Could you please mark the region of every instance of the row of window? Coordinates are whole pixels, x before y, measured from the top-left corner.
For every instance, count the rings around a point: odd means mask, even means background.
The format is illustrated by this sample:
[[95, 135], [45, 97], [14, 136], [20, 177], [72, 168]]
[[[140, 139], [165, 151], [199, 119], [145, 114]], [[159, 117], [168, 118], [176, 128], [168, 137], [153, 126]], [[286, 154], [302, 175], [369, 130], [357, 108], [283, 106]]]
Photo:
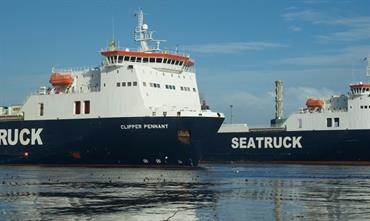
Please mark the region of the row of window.
[[[136, 86], [139, 84], [135, 81], [133, 82], [117, 82], [116, 85], [118, 87], [127, 87]], [[149, 83], [149, 86], [155, 88], [161, 88], [160, 84], [158, 83], [151, 83], [153, 82]], [[167, 89], [176, 90], [176, 89], [175, 85], [165, 85], [166, 90]], [[181, 86], [180, 89], [182, 91], [191, 91], [191, 88], [189, 87], [185, 87]], [[143, 86], [145, 86], [147, 85], [146, 82], [143, 82]], [[193, 92], [196, 92], [196, 90], [197, 89], [193, 88]]]
[[[190, 87], [182, 87], [181, 85], [180, 90], [183, 91], [191, 91]], [[196, 92], [196, 90], [197, 89], [193, 88], [193, 92]]]
[[82, 113], [86, 114], [90, 114], [90, 101], [88, 100], [86, 100], [82, 102], [80, 101], [75, 101], [74, 104], [74, 114], [78, 115]]
[[[74, 104], [74, 114], [77, 115], [82, 114], [80, 113], [86, 114], [90, 114], [90, 101], [88, 100], [84, 100], [86, 101], [75, 101]], [[44, 116], [44, 103], [39, 103], [39, 116]]]
[[[326, 121], [327, 127], [339, 127], [340, 125], [340, 118], [336, 117], [337, 118], [327, 118]], [[302, 128], [303, 124], [302, 119], [298, 119], [298, 128]]]
[[165, 85], [165, 88], [168, 89], [174, 90], [177, 88], [173, 85]]
[[[326, 119], [327, 123], [327, 127], [334, 127], [332, 126], [336, 127], [339, 127], [340, 125], [340, 119], [338, 118], [328, 118]], [[333, 123], [334, 121], [334, 125]]]
[[150, 83], [150, 87], [159, 88], [160, 88], [160, 84], [158, 83]]
[[125, 87], [127, 86], [128, 87], [134, 86], [137, 86], [137, 82], [136, 81], [134, 82], [117, 82], [116, 85], [118, 87], [122, 87], [120, 86]]
[[111, 57], [107, 57], [109, 63], [113, 64], [116, 63], [123, 63], [123, 61], [135, 62], [142, 63], [159, 63], [175, 65], [182, 66], [184, 63], [184, 61], [172, 59], [162, 58], [148, 57], [144, 57], [126, 56], [109, 56]]
[[365, 106], [361, 105], [360, 108], [361, 109], [370, 109], [370, 106], [364, 105]]

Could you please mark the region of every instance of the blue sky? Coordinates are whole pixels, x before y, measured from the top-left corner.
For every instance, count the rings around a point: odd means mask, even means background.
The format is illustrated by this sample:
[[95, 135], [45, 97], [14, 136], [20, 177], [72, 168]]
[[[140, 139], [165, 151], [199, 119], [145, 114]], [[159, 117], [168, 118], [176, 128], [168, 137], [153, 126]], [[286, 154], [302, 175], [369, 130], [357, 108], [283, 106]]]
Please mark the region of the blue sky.
[[348, 83], [367, 80], [365, 76], [365, 63], [361, 60], [370, 54], [370, 0], [339, 0], [335, 1], [323, 0], [233, 0], [229, 1], [199, 0], [178, 1], [164, 0], [142, 0], [134, 1], [102, 0], [76, 1], [70, 0], [48, 1], [35, 0], [31, 1], [3, 0], [0, 4], [0, 105], [21, 104], [33, 92], [43, 85], [47, 85], [52, 67], [66, 68], [73, 67], [96, 66], [103, 60], [98, 51], [107, 46], [107, 42], [112, 38], [113, 29], [120, 46], [132, 48], [136, 46], [133, 40], [133, 29], [136, 25], [135, 11], [140, 8], [144, 9], [146, 22], [155, 33], [154, 38], [168, 40], [162, 44], [162, 48], [175, 49], [176, 47], [190, 54], [195, 61], [199, 90], [213, 110], [224, 112], [227, 118], [226, 122], [230, 122], [230, 109], [228, 105], [233, 104], [233, 122], [248, 123], [252, 125], [268, 125], [270, 120], [274, 115], [274, 81], [280, 78], [284, 83], [284, 115], [286, 116], [303, 106], [307, 97], [321, 97], [330, 95], [348, 93]]

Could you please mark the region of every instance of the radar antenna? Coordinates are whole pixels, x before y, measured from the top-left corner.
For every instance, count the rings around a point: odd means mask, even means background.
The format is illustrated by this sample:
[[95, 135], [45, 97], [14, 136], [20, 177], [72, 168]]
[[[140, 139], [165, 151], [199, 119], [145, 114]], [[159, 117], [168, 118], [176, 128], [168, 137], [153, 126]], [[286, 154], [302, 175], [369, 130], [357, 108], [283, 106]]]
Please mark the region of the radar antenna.
[[[140, 42], [140, 47], [139, 51], [147, 52], [148, 51], [160, 51], [160, 42], [166, 41], [164, 40], [154, 40], [153, 37], [153, 31], [149, 31], [149, 27], [148, 25], [144, 23], [144, 14], [142, 9], [140, 9], [135, 15], [138, 19], [138, 24], [136, 28], [135, 29], [135, 38], [134, 38], [136, 42]], [[153, 41], [156, 42], [156, 48], [150, 48], [149, 45], [149, 41]]]

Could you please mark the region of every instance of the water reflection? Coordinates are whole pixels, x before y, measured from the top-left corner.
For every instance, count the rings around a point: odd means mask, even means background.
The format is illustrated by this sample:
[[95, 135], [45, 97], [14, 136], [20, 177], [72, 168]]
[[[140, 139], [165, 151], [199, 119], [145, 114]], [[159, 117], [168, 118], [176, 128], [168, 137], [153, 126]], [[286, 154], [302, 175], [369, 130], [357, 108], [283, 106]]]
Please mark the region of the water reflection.
[[204, 169], [194, 170], [151, 169], [137, 168], [67, 168], [45, 167], [0, 167], [0, 216], [12, 220], [119, 220], [279, 220], [370, 220], [370, 175], [367, 171], [370, 167], [346, 167], [263, 165], [204, 165]]

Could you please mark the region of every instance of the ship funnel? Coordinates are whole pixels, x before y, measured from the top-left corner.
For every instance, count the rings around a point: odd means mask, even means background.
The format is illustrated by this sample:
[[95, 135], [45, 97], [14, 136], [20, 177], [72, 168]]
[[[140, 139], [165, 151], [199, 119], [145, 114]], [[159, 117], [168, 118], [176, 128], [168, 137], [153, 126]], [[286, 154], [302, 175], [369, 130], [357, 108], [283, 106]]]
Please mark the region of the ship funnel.
[[282, 119], [283, 117], [283, 93], [282, 95], [283, 87], [283, 82], [280, 80], [276, 80], [275, 83], [275, 95], [276, 93], [275, 100], [275, 118], [278, 119]]
[[283, 118], [283, 82], [280, 80], [276, 80], [275, 83], [275, 118], [270, 121], [272, 127], [281, 127], [284, 122], [286, 119]]

